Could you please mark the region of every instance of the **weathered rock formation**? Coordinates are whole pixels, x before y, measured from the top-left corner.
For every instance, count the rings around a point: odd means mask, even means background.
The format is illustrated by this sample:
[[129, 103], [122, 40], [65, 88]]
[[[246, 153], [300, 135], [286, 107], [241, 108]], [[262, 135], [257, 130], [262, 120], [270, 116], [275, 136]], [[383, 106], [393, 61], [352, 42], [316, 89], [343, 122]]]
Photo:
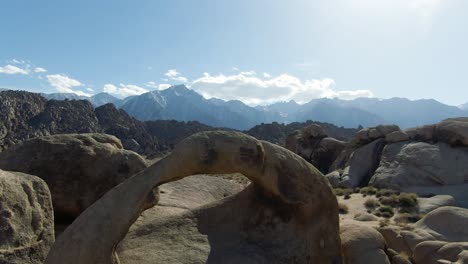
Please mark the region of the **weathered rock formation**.
[[402, 142], [393, 144], [387, 145], [383, 152], [379, 167], [375, 172], [370, 184], [384, 188], [403, 188], [411, 186], [427, 186], [450, 185], [458, 185], [468, 183], [468, 148], [461, 147], [457, 148], [453, 148], [445, 143], [441, 143], [431, 144], [423, 142]]
[[312, 164], [323, 173], [327, 173], [331, 165], [346, 146], [344, 142], [328, 137], [324, 130], [319, 126], [314, 124], [296, 131], [288, 136], [286, 140], [286, 148], [301, 156]]
[[334, 187], [351, 188], [371, 185], [381, 188], [389, 188], [409, 192], [415, 192], [421, 196], [450, 195], [456, 200], [456, 204], [468, 208], [468, 194], [466, 190], [468, 186], [468, 118], [451, 118], [437, 124], [424, 126], [400, 131], [397, 126], [381, 126], [360, 130], [356, 137], [338, 156], [331, 166], [327, 178]]
[[134, 174], [146, 168], [146, 163], [138, 154], [123, 149], [120, 140], [113, 136], [102, 134], [65, 134], [36, 138], [25, 142], [0, 153], [0, 169], [23, 172], [39, 176], [47, 183], [51, 192], [56, 218], [74, 218], [108, 191]]
[[372, 228], [356, 224], [347, 223], [340, 226], [340, 235], [342, 243], [343, 259], [343, 263], [348, 264], [374, 263], [383, 264], [391, 264], [385, 251], [386, 247], [386, 242], [380, 233], [376, 230]]
[[197, 134], [181, 142], [170, 155], [111, 190], [76, 219], [57, 240], [47, 258], [46, 263], [116, 263], [118, 257], [113, 250], [127, 233], [132, 224], [142, 212], [147, 195], [158, 185], [198, 173], [231, 173], [240, 172], [252, 181], [251, 185], [239, 193], [216, 203], [192, 210], [179, 220], [160, 222], [183, 232], [187, 228], [196, 229], [208, 239], [211, 251], [207, 257], [207, 263], [341, 263], [337, 200], [322, 174], [303, 159], [289, 151], [267, 142], [262, 142], [243, 134], [232, 132], [207, 132]]
[[54, 219], [50, 193], [45, 182], [37, 177], [21, 173], [4, 171], [0, 170], [0, 264], [42, 264], [51, 246], [54, 242]]
[[403, 252], [407, 255], [413, 258], [416, 264], [437, 263], [465, 263], [468, 261], [467, 254], [468, 229], [465, 228], [468, 224], [468, 209], [447, 206], [433, 210], [415, 224], [412, 229], [400, 229], [396, 227], [387, 227], [379, 230], [385, 238], [389, 247], [399, 252]]
[[193, 222], [191, 211], [199, 207], [215, 203], [225, 198], [236, 194], [243, 189], [241, 185], [220, 177], [203, 175], [197, 175], [184, 178], [177, 181], [164, 184], [159, 187], [160, 193], [160, 199], [157, 205], [145, 211], [131, 227], [128, 233], [116, 248], [121, 264], [130, 263], [146, 264], [159, 263], [206, 263], [210, 252], [210, 242], [207, 235], [201, 233], [196, 224], [183, 224]]

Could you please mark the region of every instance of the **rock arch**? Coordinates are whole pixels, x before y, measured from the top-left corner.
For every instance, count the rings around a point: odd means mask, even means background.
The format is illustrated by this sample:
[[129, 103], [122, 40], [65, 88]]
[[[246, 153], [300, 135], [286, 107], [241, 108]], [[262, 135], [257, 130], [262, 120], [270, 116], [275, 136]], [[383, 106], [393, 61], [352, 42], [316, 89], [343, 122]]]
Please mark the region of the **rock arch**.
[[[234, 233], [242, 233], [236, 244], [229, 243], [223, 248], [232, 258], [231, 263], [341, 263], [341, 259], [337, 200], [323, 175], [310, 164], [292, 152], [280, 147], [237, 132], [225, 132], [216, 131], [195, 134], [180, 143], [171, 154], [152, 166], [130, 178], [110, 191], [79, 216], [55, 242], [46, 260], [46, 264], [68, 263], [72, 264], [111, 263], [118, 263], [118, 257], [113, 250], [123, 238], [132, 224], [144, 210], [146, 198], [153, 188], [167, 182], [174, 181], [190, 175], [201, 174], [241, 173], [252, 181], [252, 185], [239, 194], [210, 208], [202, 208], [201, 210], [214, 210], [227, 205], [243, 205], [247, 208], [233, 208], [222, 212], [232, 212], [232, 217], [237, 219], [230, 227]], [[257, 225], [245, 225], [253, 216], [256, 220]], [[266, 206], [270, 214], [259, 214]], [[253, 257], [248, 253], [260, 249]], [[212, 259], [209, 263], [218, 263], [219, 259]], [[227, 233], [225, 239], [230, 240]]]

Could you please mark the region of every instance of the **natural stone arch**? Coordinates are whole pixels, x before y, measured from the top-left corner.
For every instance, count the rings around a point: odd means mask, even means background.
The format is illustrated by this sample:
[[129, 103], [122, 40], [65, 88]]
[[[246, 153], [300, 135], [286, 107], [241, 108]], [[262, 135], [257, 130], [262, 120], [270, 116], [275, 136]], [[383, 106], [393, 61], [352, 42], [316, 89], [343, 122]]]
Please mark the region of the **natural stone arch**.
[[[147, 196], [154, 187], [170, 181], [174, 181], [190, 175], [201, 174], [241, 173], [252, 181], [252, 186], [228, 200], [225, 204], [246, 205], [253, 204], [257, 206], [244, 212], [241, 219], [249, 219], [248, 214], [258, 210], [258, 206], [265, 205], [273, 210], [272, 215], [261, 216], [258, 222], [266, 225], [255, 226], [243, 231], [247, 233], [248, 243], [242, 243], [242, 250], [254, 244], [258, 249], [267, 244], [262, 250], [263, 255], [250, 260], [248, 254], [235, 254], [239, 248], [227, 249], [236, 259], [229, 262], [238, 263], [244, 258], [244, 263], [341, 263], [337, 200], [323, 175], [310, 164], [295, 154], [281, 147], [235, 132], [204, 132], [192, 136], [180, 143], [171, 154], [157, 163], [127, 180], [110, 191], [78, 217], [57, 240], [46, 259], [46, 264], [67, 263], [73, 264], [108, 263], [119, 263], [113, 250], [126, 234], [129, 228], [142, 212]], [[277, 216], [283, 223], [276, 238], [274, 227], [268, 219]], [[283, 255], [278, 260], [278, 254], [273, 251], [280, 251]], [[268, 242], [261, 236], [268, 233]], [[237, 222], [236, 228], [243, 228], [241, 223]], [[288, 239], [284, 241], [283, 234], [288, 234]], [[214, 258], [210, 263], [216, 263]]]

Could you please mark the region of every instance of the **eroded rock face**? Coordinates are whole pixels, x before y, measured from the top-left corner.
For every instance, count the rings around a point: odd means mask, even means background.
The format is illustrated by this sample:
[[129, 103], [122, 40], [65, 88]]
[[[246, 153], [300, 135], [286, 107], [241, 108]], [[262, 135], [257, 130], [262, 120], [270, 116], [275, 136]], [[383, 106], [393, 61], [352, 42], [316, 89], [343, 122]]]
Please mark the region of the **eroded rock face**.
[[31, 131], [31, 126], [28, 122], [29, 120], [44, 110], [46, 105], [47, 100], [37, 94], [19, 91], [3, 91], [0, 95], [0, 151], [1, 151], [17, 143], [35, 136], [40, 135], [40, 133], [35, 131]]
[[346, 143], [327, 136], [324, 130], [319, 126], [314, 124], [296, 131], [288, 136], [286, 142], [286, 148], [301, 156], [312, 164], [323, 173], [327, 173], [330, 167], [346, 146]]
[[369, 184], [383, 188], [403, 188], [413, 186], [431, 186], [454, 185], [460, 185], [468, 182], [468, 148], [453, 148], [444, 143], [431, 144], [423, 142], [404, 142], [387, 145], [384, 149], [379, 166]]
[[468, 242], [464, 242], [448, 243], [441, 241], [426, 241], [417, 245], [413, 257], [415, 263], [420, 264], [429, 264], [452, 263], [459, 263], [461, 264], [468, 263]]
[[37, 177], [21, 173], [15, 173], [0, 170], [0, 264], [42, 264], [51, 246], [54, 242], [54, 220], [51, 199], [49, 190], [45, 182]]
[[138, 154], [123, 149], [120, 140], [113, 136], [102, 134], [70, 134], [68, 135], [59, 135], [36, 138], [25, 142], [0, 153], [0, 168], [12, 171], [19, 171], [39, 176], [48, 184], [51, 192], [55, 213], [58, 218], [64, 217], [73, 219], [102, 196], [106, 192], [132, 175], [146, 168], [146, 163]]
[[[117, 259], [114, 249], [127, 233], [129, 228], [142, 212], [142, 203], [154, 187], [164, 183], [177, 180], [196, 173], [206, 173], [211, 174], [240, 172], [252, 181], [251, 185], [239, 193], [215, 203], [191, 210], [179, 217], [168, 220], [160, 219], [154, 226], [154, 231], [164, 227], [168, 230], [178, 230], [189, 233], [195, 231], [210, 242], [207, 263], [341, 263], [341, 247], [338, 222], [338, 203], [328, 183], [321, 173], [306, 161], [290, 151], [269, 143], [260, 141], [244, 134], [233, 132], [206, 132], [197, 134], [181, 142], [170, 155], [114, 188], [79, 216], [57, 240], [47, 258], [46, 263], [115, 263]], [[189, 241], [183, 243], [175, 243], [165, 246], [184, 248]]]
[[342, 178], [349, 180], [349, 188], [359, 187], [362, 186], [367, 186], [368, 183], [374, 172], [379, 165], [379, 158], [383, 149], [385, 145], [384, 139], [377, 139], [371, 143], [361, 147], [354, 151], [348, 161], [343, 173]]
[[366, 144], [380, 138], [384, 138], [387, 135], [393, 132], [398, 131], [401, 129], [396, 125], [378, 125], [380, 126], [365, 128], [359, 131], [356, 136], [355, 141], [360, 145]]
[[445, 142], [453, 146], [468, 146], [468, 117], [462, 117], [460, 118], [453, 118], [447, 119], [441, 122], [436, 125], [436, 134], [439, 141]]

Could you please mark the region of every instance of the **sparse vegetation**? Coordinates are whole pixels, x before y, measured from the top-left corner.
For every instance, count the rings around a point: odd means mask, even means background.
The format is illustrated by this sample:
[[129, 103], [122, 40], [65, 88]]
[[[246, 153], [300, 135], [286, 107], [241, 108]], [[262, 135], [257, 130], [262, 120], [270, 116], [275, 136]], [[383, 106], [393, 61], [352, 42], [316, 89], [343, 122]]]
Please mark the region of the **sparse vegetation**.
[[399, 206], [409, 208], [413, 208], [417, 206], [418, 205], [418, 201], [417, 200], [418, 196], [416, 194], [412, 193], [401, 193], [399, 196]]
[[378, 189], [374, 187], [370, 186], [366, 186], [368, 187], [364, 187], [360, 189], [360, 193], [364, 195], [375, 195], [377, 193]]
[[376, 213], [375, 214], [375, 215], [380, 217], [389, 218], [393, 217], [394, 213], [394, 209], [390, 206], [387, 205], [383, 205], [378, 208]]
[[382, 228], [388, 226], [390, 222], [389, 219], [381, 219], [379, 222], [379, 227]]
[[351, 189], [335, 188], [334, 191], [335, 195], [338, 196], [342, 196], [351, 195], [353, 192], [353, 190]]
[[376, 198], [377, 196], [378, 198], [383, 196], [386, 197], [396, 194], [401, 194], [398, 191], [389, 189], [379, 189], [376, 194]]
[[373, 209], [377, 207], [378, 205], [379, 207], [379, 203], [376, 199], [372, 198], [368, 198], [365, 202], [364, 204], [367, 209]]
[[385, 196], [381, 196], [379, 199], [379, 200], [381, 204], [390, 206], [395, 207], [399, 205], [399, 196], [395, 194], [393, 194], [387, 197]]
[[339, 203], [339, 214], [346, 214], [350, 211], [349, 210], [348, 206], [342, 203]]
[[418, 213], [404, 213], [395, 218], [395, 222], [400, 223], [414, 223], [418, 221], [422, 218], [422, 215]]

